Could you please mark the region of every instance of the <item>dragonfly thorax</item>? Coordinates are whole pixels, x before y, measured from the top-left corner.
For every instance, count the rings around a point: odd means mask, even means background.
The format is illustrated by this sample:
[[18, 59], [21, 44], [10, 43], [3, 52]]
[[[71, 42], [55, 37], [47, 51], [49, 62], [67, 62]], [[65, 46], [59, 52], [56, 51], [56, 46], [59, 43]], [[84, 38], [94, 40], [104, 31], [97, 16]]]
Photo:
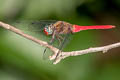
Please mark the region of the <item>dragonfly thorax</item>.
[[44, 31], [46, 35], [51, 35], [53, 32], [53, 28], [52, 30], [51, 26], [45, 26]]

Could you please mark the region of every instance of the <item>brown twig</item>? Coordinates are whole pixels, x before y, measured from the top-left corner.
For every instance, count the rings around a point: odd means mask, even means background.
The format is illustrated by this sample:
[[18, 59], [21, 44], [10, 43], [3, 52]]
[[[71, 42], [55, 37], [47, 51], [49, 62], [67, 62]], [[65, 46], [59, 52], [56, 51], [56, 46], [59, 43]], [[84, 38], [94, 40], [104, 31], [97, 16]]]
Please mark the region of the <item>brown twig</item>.
[[[70, 56], [76, 56], [86, 54], [95, 52], [99, 52], [102, 51], [104, 53], [113, 48], [120, 47], [120, 42], [112, 44], [105, 46], [99, 47], [91, 48], [83, 50], [76, 51], [66, 52], [61, 52], [58, 56], [54, 63], [55, 64], [56, 64], [62, 60], [63, 59]], [[12, 26], [2, 22], [0, 22], [0, 26], [6, 29], [16, 33], [17, 34], [18, 34], [24, 37], [37, 43], [41, 45], [42, 46], [48, 47], [50, 50], [54, 52], [54, 55], [50, 56], [50, 60], [54, 60], [56, 58], [57, 52], [60, 50], [48, 44], [47, 42], [43, 41], [40, 40], [34, 37], [27, 34], [26, 34], [20, 30]]]
[[[115, 48], [120, 47], [120, 42], [112, 44], [106, 46], [98, 47], [91, 48], [77, 51], [66, 52], [62, 52], [58, 57], [56, 61], [53, 63], [56, 64], [62, 60], [63, 59], [70, 56], [76, 56], [86, 54], [95, 52], [99, 52], [102, 51], [104, 53], [111, 49]], [[54, 60], [56, 55], [57, 54], [55, 54], [51, 56], [50, 59], [50, 60]]]
[[50, 45], [46, 42], [38, 39], [34, 37], [27, 34], [26, 34], [19, 29], [15, 28], [15, 27], [5, 23], [1, 22], [0, 21], [0, 26], [6, 29], [16, 33], [16, 34], [20, 34], [19, 35], [24, 37], [37, 43], [41, 45], [42, 46], [43, 46], [50, 48], [55, 54], [58, 50], [58, 49]]

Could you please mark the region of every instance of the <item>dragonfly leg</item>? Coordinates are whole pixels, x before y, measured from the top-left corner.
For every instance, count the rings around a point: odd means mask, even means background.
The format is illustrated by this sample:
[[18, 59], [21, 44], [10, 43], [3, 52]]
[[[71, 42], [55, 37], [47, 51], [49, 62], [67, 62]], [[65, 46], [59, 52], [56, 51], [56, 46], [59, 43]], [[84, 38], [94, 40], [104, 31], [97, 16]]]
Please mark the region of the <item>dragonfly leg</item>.
[[62, 36], [58, 35], [57, 35], [62, 41], [64, 38]]
[[59, 44], [59, 48], [61, 44], [63, 42], [61, 41], [65, 39], [61, 36], [60, 35], [56, 35], [57, 40], [58, 38]]
[[60, 38], [57, 36], [56, 37], [59, 42], [59, 47], [61, 43], [62, 43]]
[[[44, 50], [43, 55], [44, 56], [46, 51], [47, 51], [47, 46]], [[51, 41], [49, 44], [52, 45], [54, 41], [54, 39], [52, 40]], [[42, 58], [44, 59], [44, 57]]]
[[66, 34], [64, 38], [63, 39], [62, 43], [60, 43], [59, 50], [56, 55], [55, 59], [54, 59], [56, 62], [57, 57], [60, 56], [60, 52], [61, 52], [65, 43], [66, 42], [69, 35], [70, 34]]
[[54, 40], [55, 39], [56, 31], [54, 29], [52, 36], [52, 37], [49, 43], [51, 44]]
[[[54, 41], [56, 33], [56, 31], [54, 31], [52, 35], [52, 39], [50, 40], [49, 44], [52, 45]], [[47, 49], [47, 47], [46, 47], [43, 53], [43, 57], [44, 56]]]

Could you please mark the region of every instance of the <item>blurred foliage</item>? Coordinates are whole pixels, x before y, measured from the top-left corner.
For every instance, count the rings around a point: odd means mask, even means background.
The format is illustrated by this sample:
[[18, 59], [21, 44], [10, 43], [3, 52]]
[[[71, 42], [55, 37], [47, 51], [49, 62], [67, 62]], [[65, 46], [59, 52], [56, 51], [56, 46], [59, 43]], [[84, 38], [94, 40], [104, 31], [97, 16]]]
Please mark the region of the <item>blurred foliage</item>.
[[[42, 55], [43, 51], [45, 48], [16, 34], [6, 30], [0, 28], [0, 80], [120, 80], [120, 75], [119, 77], [120, 71], [120, 64], [119, 60], [120, 60], [119, 48], [112, 50], [111, 50], [105, 54], [98, 53], [83, 55], [82, 56], [70, 57], [63, 60], [58, 64], [57, 65], [53, 65], [50, 61], [42, 59]], [[113, 43], [120, 41], [119, 35], [120, 33], [119, 29], [120, 13], [120, 0], [0, 0], [0, 20], [6, 22], [10, 21], [13, 22], [17, 20], [61, 20], [80, 25], [91, 25], [110, 24], [115, 25], [118, 27], [116, 29], [108, 30], [94, 30], [82, 31], [73, 35], [73, 38], [69, 43], [64, 50], [67, 51], [86, 49], [86, 48], [98, 46], [105, 45]], [[39, 34], [36, 35], [39, 36]]]

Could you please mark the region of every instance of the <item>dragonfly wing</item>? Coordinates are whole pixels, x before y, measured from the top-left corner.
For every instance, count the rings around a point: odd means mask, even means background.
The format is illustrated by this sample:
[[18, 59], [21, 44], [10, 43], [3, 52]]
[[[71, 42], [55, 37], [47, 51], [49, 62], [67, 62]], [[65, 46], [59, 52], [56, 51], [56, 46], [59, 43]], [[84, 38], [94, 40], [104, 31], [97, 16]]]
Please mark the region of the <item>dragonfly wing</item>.
[[12, 25], [16, 26], [18, 28], [22, 29], [23, 31], [23, 29], [27, 31], [38, 32], [43, 31], [44, 27], [55, 23], [57, 21], [55, 20], [42, 20], [38, 21], [28, 20], [19, 20], [12, 23]]
[[62, 41], [59, 46], [59, 50], [56, 56], [55, 61], [59, 55], [59, 54], [68, 43], [71, 39], [72, 35], [73, 34], [69, 33], [65, 35], [64, 36], [64, 37]]
[[42, 21], [36, 21], [31, 23], [29, 27], [28, 27], [30, 31], [39, 31], [37, 32], [42, 31], [43, 31], [44, 27], [47, 26], [48, 26], [55, 23], [57, 21], [53, 20], [48, 20], [50, 21], [44, 20], [40, 20]]
[[57, 21], [55, 20], [42, 20], [38, 21], [28, 20], [22, 20], [24, 21], [20, 20], [18, 20], [14, 22], [10, 22], [10, 24], [17, 28], [21, 30], [27, 34], [29, 34], [33, 36], [38, 38], [39, 39], [44, 41], [49, 42], [51, 38], [51, 36], [46, 36], [43, 30], [45, 26], [47, 26], [51, 24], [53, 24]]

